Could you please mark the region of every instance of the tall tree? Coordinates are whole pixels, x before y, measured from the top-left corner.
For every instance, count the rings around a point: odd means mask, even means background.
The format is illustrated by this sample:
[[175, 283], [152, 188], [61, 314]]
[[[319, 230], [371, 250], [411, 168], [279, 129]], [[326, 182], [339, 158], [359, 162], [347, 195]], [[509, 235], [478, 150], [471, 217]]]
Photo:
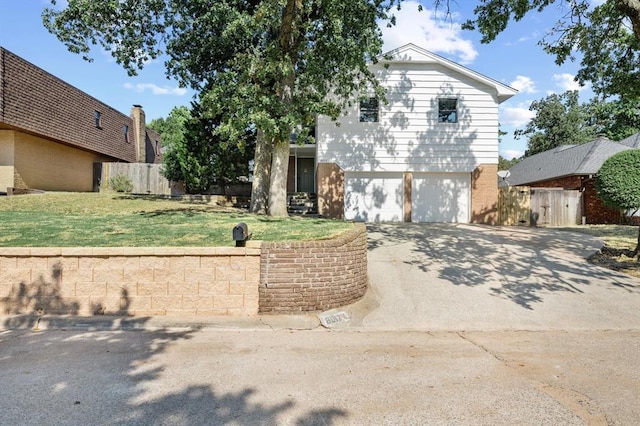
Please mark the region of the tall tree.
[[584, 108], [579, 104], [577, 91], [568, 91], [562, 94], [553, 94], [531, 104], [529, 110], [536, 113], [524, 129], [519, 129], [514, 132], [515, 138], [528, 137], [527, 149], [525, 153], [525, 157], [533, 155], [563, 145], [579, 144], [588, 142], [595, 137], [593, 127], [588, 125], [588, 118]]
[[485, 0], [474, 9], [475, 17], [462, 25], [466, 29], [478, 29], [483, 36], [481, 42], [486, 43], [493, 41], [511, 22], [520, 20], [530, 12], [539, 12], [552, 5], [556, 5], [558, 11], [566, 11], [540, 43], [547, 52], [554, 55], [558, 64], [564, 63], [567, 59], [574, 60], [577, 52], [581, 57], [581, 67], [575, 78], [581, 83], [591, 82], [596, 93], [605, 97], [617, 95], [625, 99], [634, 100], [640, 99], [640, 0], [607, 0], [598, 5], [591, 0]]
[[374, 95], [382, 99], [383, 90], [366, 66], [381, 54], [382, 41], [378, 21], [383, 20], [394, 21], [389, 11], [403, 0], [140, 0], [99, 1], [69, 0], [65, 8], [46, 8], [43, 14], [44, 25], [74, 52], [81, 53], [87, 58], [92, 45], [99, 44], [132, 74], [149, 60], [164, 52], [168, 55], [167, 74], [177, 78], [182, 84], [203, 92], [201, 97], [202, 107], [222, 116], [216, 131], [231, 137], [242, 133], [250, 122], [258, 131], [255, 166], [258, 172], [270, 169], [268, 186], [261, 178], [253, 180], [252, 211], [267, 211], [272, 215], [286, 215], [286, 189], [290, 136], [296, 128], [307, 129], [315, 114], [323, 114], [335, 119], [355, 97]]
[[594, 98], [587, 103], [582, 105], [588, 120], [588, 125], [593, 128], [593, 133], [597, 135], [603, 135], [614, 141], [618, 141], [634, 134], [640, 132], [640, 103], [619, 98], [614, 100], [606, 101], [599, 98]]
[[174, 107], [166, 118], [161, 118], [153, 119], [147, 126], [161, 134], [163, 150], [168, 150], [177, 143], [181, 143], [184, 139], [184, 124], [190, 117], [190, 109], [186, 106], [181, 106], [177, 107]]

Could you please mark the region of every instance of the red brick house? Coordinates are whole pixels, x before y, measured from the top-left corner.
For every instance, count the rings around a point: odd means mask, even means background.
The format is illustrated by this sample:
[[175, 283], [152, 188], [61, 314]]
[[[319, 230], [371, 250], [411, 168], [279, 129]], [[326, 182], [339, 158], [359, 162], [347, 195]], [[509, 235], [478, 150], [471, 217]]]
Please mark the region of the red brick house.
[[600, 137], [591, 142], [580, 145], [566, 145], [525, 158], [509, 170], [509, 176], [499, 184], [513, 186], [528, 186], [534, 188], [557, 188], [582, 191], [580, 216], [584, 217], [587, 224], [597, 224], [620, 223], [620, 211], [607, 208], [597, 196], [595, 188], [595, 178], [604, 161], [614, 154], [626, 150], [640, 148], [640, 133], [618, 142], [614, 142], [604, 137]]
[[123, 114], [5, 49], [0, 46], [0, 192], [5, 192], [9, 188], [72, 191], [93, 191], [95, 186], [94, 164], [105, 162], [128, 162], [161, 163], [161, 140], [158, 134], [145, 126], [145, 115], [141, 107], [136, 105], [131, 109], [131, 117]]

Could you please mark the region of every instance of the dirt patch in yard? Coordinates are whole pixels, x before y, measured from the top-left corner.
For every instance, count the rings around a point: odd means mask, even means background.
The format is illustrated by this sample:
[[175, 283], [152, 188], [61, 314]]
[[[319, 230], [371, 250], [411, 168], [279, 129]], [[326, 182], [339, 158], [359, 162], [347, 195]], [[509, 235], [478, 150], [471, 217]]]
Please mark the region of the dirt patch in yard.
[[605, 245], [600, 251], [590, 256], [588, 260], [590, 263], [605, 267], [614, 270], [623, 272], [636, 277], [640, 277], [640, 261], [637, 255], [634, 256], [633, 250], [613, 248]]

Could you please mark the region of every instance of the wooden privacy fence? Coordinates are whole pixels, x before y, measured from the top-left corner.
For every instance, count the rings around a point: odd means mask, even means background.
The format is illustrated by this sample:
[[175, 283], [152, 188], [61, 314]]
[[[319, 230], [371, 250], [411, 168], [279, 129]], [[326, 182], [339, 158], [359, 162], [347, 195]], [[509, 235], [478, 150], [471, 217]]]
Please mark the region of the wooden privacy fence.
[[498, 200], [498, 215], [499, 213], [498, 223], [502, 225], [520, 225], [529, 224], [531, 211], [530, 206], [530, 191], [529, 187], [519, 186], [499, 187]]
[[576, 225], [581, 223], [581, 192], [577, 190], [565, 190], [561, 188], [531, 188], [531, 226], [563, 226]]
[[133, 185], [132, 193], [141, 194], [172, 195], [172, 188], [174, 189], [172, 183], [161, 174], [163, 164], [139, 163], [94, 163], [94, 190], [98, 190], [102, 187], [107, 187], [109, 180], [119, 174], [126, 176], [130, 179]]
[[499, 224], [504, 225], [518, 225], [528, 224], [532, 226], [565, 226], [581, 224], [581, 192], [577, 190], [567, 190], [560, 188], [533, 188], [522, 186], [499, 188], [498, 206], [499, 212]]

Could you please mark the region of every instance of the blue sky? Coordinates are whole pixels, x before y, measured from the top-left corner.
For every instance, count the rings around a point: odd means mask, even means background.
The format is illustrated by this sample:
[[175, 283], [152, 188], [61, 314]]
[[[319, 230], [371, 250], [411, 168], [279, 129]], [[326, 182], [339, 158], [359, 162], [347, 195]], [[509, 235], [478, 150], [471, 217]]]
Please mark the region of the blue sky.
[[[527, 141], [513, 139], [513, 130], [524, 127], [532, 115], [528, 110], [530, 103], [553, 93], [561, 93], [567, 90], [580, 90], [582, 102], [593, 96], [588, 87], [579, 87], [573, 80], [579, 64], [568, 63], [560, 67], [556, 66], [552, 57], [547, 55], [537, 43], [565, 11], [562, 0], [540, 14], [534, 13], [511, 25], [491, 44], [481, 45], [479, 33], [460, 30], [460, 24], [470, 17], [478, 2], [471, 0], [451, 0], [451, 15], [445, 16], [443, 10], [433, 11], [433, 0], [421, 0], [425, 10], [417, 13], [418, 1], [406, 1], [401, 11], [397, 12], [397, 26], [389, 29], [383, 26], [385, 52], [411, 42], [519, 90], [519, 94], [500, 106], [500, 120], [503, 130], [508, 132], [500, 144], [500, 154], [507, 158], [523, 155]], [[0, 45], [127, 115], [133, 104], [142, 104], [148, 121], [155, 118], [166, 117], [174, 106], [189, 105], [193, 94], [165, 76], [163, 59], [150, 62], [136, 77], [130, 77], [108, 54], [97, 47], [92, 52], [93, 62], [85, 62], [81, 56], [68, 52], [64, 45], [43, 27], [40, 16], [43, 9], [51, 3], [47, 0], [0, 0]]]

